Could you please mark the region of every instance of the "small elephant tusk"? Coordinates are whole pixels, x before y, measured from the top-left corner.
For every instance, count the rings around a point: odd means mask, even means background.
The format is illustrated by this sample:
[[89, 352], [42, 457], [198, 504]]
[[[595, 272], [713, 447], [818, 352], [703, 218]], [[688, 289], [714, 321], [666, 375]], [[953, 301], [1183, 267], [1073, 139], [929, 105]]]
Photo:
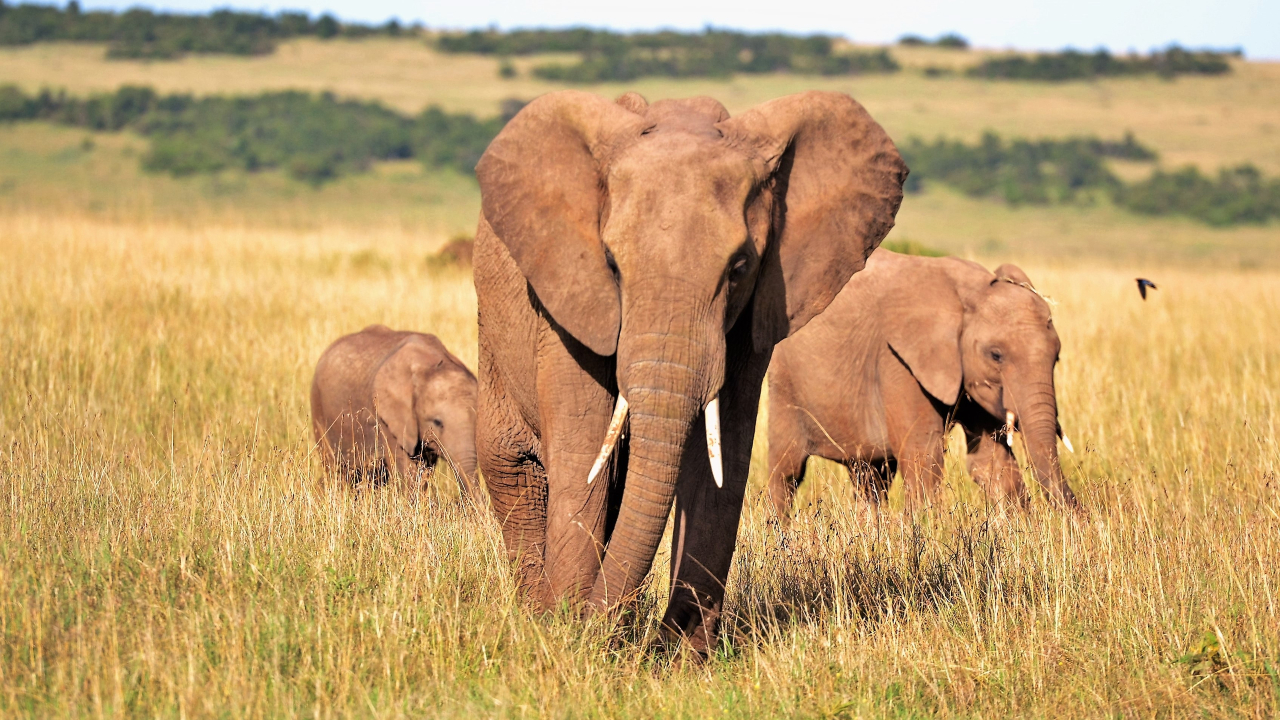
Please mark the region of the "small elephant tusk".
[[1016, 422], [1016, 415], [1011, 411], [1007, 411], [1006, 414], [1005, 440], [1008, 447], [1012, 448], [1013, 443], [1012, 436]]
[[1064, 445], [1069, 452], [1074, 453], [1074, 450], [1070, 439], [1065, 435], [1060, 426], [1057, 429], [1057, 433], [1059, 437], [1062, 441]]
[[623, 424], [627, 416], [629, 407], [628, 403], [620, 393], [603, 443], [600, 452], [591, 469], [587, 481], [588, 485], [592, 483], [602, 470], [607, 462], [619, 438]]
[[723, 474], [719, 416], [718, 409], [718, 395], [707, 404], [705, 411], [705, 420], [709, 458], [714, 479], [718, 488], [723, 488]]

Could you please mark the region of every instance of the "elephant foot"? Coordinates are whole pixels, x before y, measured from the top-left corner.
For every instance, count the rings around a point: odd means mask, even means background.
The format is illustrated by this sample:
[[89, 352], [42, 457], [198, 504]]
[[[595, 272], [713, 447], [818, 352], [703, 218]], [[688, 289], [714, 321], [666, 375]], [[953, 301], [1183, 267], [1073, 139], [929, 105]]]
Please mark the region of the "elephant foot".
[[695, 654], [701, 659], [706, 659], [711, 653], [718, 638], [718, 629], [721, 612], [720, 603], [704, 593], [698, 593], [684, 585], [673, 592], [661, 625], [661, 635], [669, 646], [679, 646]]

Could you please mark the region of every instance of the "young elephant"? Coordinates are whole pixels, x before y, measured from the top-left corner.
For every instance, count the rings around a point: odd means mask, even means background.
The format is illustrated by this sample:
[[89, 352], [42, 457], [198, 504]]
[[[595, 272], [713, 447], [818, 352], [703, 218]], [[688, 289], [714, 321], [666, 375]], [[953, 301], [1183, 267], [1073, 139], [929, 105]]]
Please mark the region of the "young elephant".
[[477, 462], [474, 438], [477, 383], [475, 376], [434, 335], [394, 330], [375, 324], [357, 333], [340, 338], [321, 354], [311, 389], [313, 430], [326, 465], [355, 479], [384, 479], [394, 474], [408, 480], [417, 462], [429, 477], [439, 456], [452, 464], [463, 497], [475, 496]]
[[1059, 431], [1053, 373], [1060, 347], [1049, 306], [1018, 267], [1003, 264], [994, 274], [975, 263], [959, 259], [903, 256], [880, 248], [871, 255], [864, 271], [851, 279], [823, 314], [777, 347], [769, 371], [769, 492], [779, 519], [787, 517], [810, 454], [844, 463], [874, 508], [883, 500], [899, 466], [907, 484], [909, 506], [931, 498], [942, 477], [944, 436], [954, 422], [965, 430], [970, 473], [991, 497], [1025, 507], [1028, 498], [1007, 435], [1011, 427], [1022, 430], [1035, 476], [1054, 501], [1075, 507], [1077, 502], [1061, 471], [1056, 444]]

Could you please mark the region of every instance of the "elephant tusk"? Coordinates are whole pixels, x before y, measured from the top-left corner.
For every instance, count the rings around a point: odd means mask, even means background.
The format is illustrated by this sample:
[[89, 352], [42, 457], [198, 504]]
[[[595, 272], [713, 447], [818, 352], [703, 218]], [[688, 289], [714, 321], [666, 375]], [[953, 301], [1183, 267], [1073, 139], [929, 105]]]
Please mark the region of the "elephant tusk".
[[709, 459], [715, 483], [718, 488], [723, 488], [723, 473], [719, 415], [718, 410], [718, 395], [707, 404], [705, 411], [705, 421]]
[[599, 454], [592, 466], [586, 483], [591, 484], [603, 469], [611, 454], [617, 442], [624, 422], [627, 416], [629, 407], [628, 403], [623, 396], [619, 394], [614, 412]]
[[1060, 426], [1057, 429], [1057, 433], [1066, 448], [1069, 452], [1074, 453], [1074, 450], [1070, 439], [1065, 435]]
[[1006, 435], [1005, 440], [1008, 447], [1012, 448], [1013, 444], [1012, 435], [1014, 431], [1016, 420], [1015, 414], [1011, 411], [1006, 411], [1006, 424], [1005, 431]]

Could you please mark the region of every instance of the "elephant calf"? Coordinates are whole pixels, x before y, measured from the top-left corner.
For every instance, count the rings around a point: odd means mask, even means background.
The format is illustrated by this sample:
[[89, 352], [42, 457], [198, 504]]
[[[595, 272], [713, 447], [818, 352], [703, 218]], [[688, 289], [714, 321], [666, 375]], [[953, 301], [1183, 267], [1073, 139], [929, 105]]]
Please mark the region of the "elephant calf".
[[854, 275], [824, 312], [776, 348], [769, 371], [769, 492], [779, 519], [787, 518], [808, 457], [814, 455], [844, 463], [874, 508], [882, 501], [900, 466], [912, 507], [932, 496], [942, 477], [945, 433], [956, 422], [966, 431], [969, 471], [991, 497], [1025, 507], [1027, 496], [1007, 433], [1016, 428], [1022, 430], [1036, 478], [1056, 502], [1076, 507], [1076, 500], [1061, 472], [1057, 449], [1059, 430], [1053, 372], [1060, 349], [1049, 306], [1018, 267], [1002, 264], [994, 274], [975, 263], [959, 259], [903, 256], [880, 248], [871, 255], [863, 272]]
[[474, 496], [476, 483], [475, 418], [477, 379], [434, 335], [393, 330], [378, 324], [338, 339], [323, 353], [317, 365], [311, 391], [312, 422], [316, 440], [326, 465], [357, 481], [363, 479], [379, 481], [395, 475], [407, 480], [418, 463], [428, 477], [441, 456], [452, 465], [463, 496]]

